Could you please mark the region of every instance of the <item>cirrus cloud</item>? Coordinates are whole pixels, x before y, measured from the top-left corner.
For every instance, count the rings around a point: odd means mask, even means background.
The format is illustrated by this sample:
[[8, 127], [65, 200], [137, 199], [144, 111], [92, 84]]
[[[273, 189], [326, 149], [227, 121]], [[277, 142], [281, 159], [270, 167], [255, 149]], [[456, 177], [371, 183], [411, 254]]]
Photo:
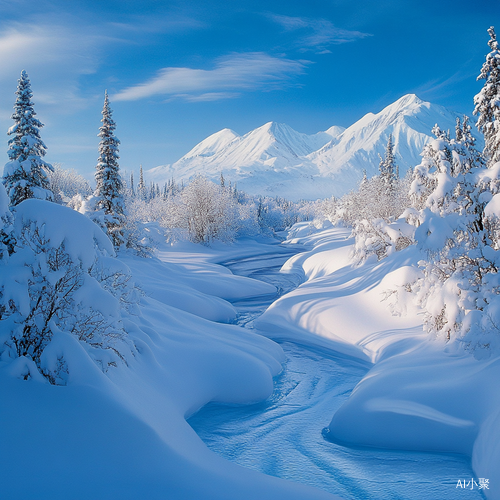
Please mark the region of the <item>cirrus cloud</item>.
[[329, 53], [328, 46], [353, 42], [373, 35], [357, 31], [342, 29], [335, 26], [331, 21], [324, 19], [318, 19], [295, 17], [273, 14], [268, 14], [268, 18], [281, 26], [287, 31], [297, 31], [301, 34], [294, 45], [301, 48], [302, 51], [315, 50], [319, 53]]
[[[136, 100], [159, 95], [182, 98], [190, 101], [213, 100], [235, 97], [235, 91], [250, 91], [260, 89], [270, 90], [283, 87], [295, 76], [303, 74], [308, 61], [299, 61], [276, 57], [261, 52], [233, 54], [218, 59], [212, 69], [196, 69], [185, 67], [169, 67], [161, 69], [155, 77], [143, 83], [125, 89], [114, 95], [114, 100]], [[203, 96], [209, 97], [204, 100]]]

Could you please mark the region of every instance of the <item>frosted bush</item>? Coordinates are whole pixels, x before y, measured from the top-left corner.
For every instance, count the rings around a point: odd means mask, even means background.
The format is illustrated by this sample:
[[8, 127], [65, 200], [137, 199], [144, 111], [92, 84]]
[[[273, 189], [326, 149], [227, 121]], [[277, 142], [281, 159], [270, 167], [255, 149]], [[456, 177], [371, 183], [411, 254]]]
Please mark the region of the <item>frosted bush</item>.
[[238, 211], [237, 202], [229, 189], [220, 186], [199, 175], [181, 192], [180, 197], [179, 213], [180, 227], [186, 228], [193, 242], [207, 244], [215, 240], [229, 242], [234, 240], [238, 227]]
[[497, 225], [498, 216], [494, 205], [489, 205], [497, 188], [500, 169], [485, 167], [483, 157], [474, 149], [474, 142], [470, 135], [470, 128], [466, 121], [457, 124], [456, 139], [450, 139], [448, 134], [435, 127], [436, 139], [425, 148], [422, 163], [416, 169], [411, 191], [414, 208], [410, 218], [417, 227], [415, 233], [418, 248], [422, 250], [426, 258], [419, 263], [424, 275], [412, 285], [418, 300], [425, 311], [425, 327], [428, 332], [447, 341], [456, 340], [479, 356], [496, 351], [500, 332], [498, 267], [500, 263], [500, 253], [497, 247], [494, 229]]
[[137, 313], [137, 291], [131, 282], [128, 268], [115, 258], [111, 242], [93, 222], [71, 209], [40, 200], [25, 200], [16, 207], [14, 224], [12, 232], [15, 239], [14, 251], [0, 262], [0, 352], [1, 359], [26, 358], [32, 361], [39, 371], [52, 383], [64, 384], [72, 368], [68, 362], [63, 345], [69, 345], [64, 339], [69, 335], [80, 343], [95, 362], [104, 370], [126, 359], [127, 354], [133, 351], [122, 325], [122, 314]]
[[78, 204], [77, 200], [90, 196], [92, 194], [92, 190], [87, 180], [73, 169], [64, 169], [58, 164], [53, 164], [53, 171], [48, 173], [51, 189], [54, 194], [54, 201], [60, 204], [71, 204], [72, 206]]
[[400, 251], [414, 243], [414, 235], [415, 229], [412, 225], [408, 224], [403, 217], [391, 223], [386, 222], [384, 219], [364, 219], [355, 223], [353, 233], [355, 236], [354, 255], [354, 259], [358, 264], [363, 262], [372, 255], [376, 255], [378, 261], [386, 257], [396, 251]]

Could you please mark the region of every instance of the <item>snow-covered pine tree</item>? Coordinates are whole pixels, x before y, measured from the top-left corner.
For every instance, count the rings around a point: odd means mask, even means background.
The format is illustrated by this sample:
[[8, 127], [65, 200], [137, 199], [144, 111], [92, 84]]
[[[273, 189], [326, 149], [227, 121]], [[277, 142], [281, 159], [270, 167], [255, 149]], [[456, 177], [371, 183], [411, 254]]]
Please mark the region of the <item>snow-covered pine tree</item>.
[[477, 123], [478, 129], [484, 134], [485, 142], [484, 155], [489, 167], [493, 166], [496, 162], [500, 161], [500, 52], [495, 32], [494, 27], [490, 27], [488, 30], [490, 37], [488, 44], [491, 50], [487, 56], [477, 80], [485, 79], [486, 81], [481, 91], [474, 98], [475, 109], [473, 113], [479, 115]]
[[10, 205], [17, 205], [25, 199], [34, 198], [52, 201], [53, 199], [48, 173], [54, 169], [42, 159], [47, 149], [40, 137], [39, 129], [44, 125], [35, 117], [34, 104], [31, 100], [32, 96], [31, 85], [27, 72], [22, 70], [16, 93], [17, 96], [12, 117], [15, 123], [8, 131], [8, 135], [14, 136], [9, 140], [9, 148], [8, 155], [10, 160], [4, 167], [3, 181], [10, 199]]
[[462, 123], [459, 117], [457, 117], [456, 119], [455, 134], [457, 143], [458, 142], [462, 142], [463, 140], [463, 128]]
[[137, 197], [142, 200], [145, 201], [147, 197], [146, 194], [146, 187], [144, 181], [142, 165], [140, 165], [140, 169], [139, 182], [137, 188]]
[[396, 168], [394, 153], [394, 147], [392, 139], [392, 133], [388, 138], [386, 149], [384, 157], [380, 157], [379, 172], [379, 177], [372, 180], [375, 195], [379, 208], [380, 216], [386, 219], [393, 215], [395, 210], [397, 185]]
[[362, 174], [362, 179], [360, 183], [360, 188], [366, 185], [368, 181], [367, 174], [367, 173], [366, 169], [363, 169]]
[[134, 177], [133, 172], [131, 172], [130, 179], [130, 196], [134, 197], [135, 196], [134, 183]]
[[108, 95], [106, 90], [102, 113], [103, 117], [101, 121], [103, 124], [98, 135], [101, 139], [99, 146], [99, 156], [95, 174], [96, 184], [96, 210], [103, 210], [105, 228], [115, 248], [119, 248], [124, 242], [123, 228], [125, 220], [124, 211], [124, 203], [122, 191], [122, 181], [119, 171], [118, 158], [118, 146], [120, 142], [114, 135], [116, 125], [112, 118], [112, 111], [110, 107]]
[[396, 166], [394, 154], [394, 147], [392, 139], [392, 134], [389, 134], [388, 140], [385, 153], [384, 158], [382, 158], [379, 166], [380, 177], [383, 182], [388, 188], [393, 189], [396, 181]]

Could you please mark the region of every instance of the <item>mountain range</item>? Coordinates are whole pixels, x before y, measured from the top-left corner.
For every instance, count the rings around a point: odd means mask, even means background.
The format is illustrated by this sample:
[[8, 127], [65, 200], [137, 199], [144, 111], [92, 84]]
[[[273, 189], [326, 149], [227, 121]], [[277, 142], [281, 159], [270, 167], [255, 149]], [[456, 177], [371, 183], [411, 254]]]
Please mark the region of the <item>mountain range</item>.
[[379, 155], [384, 155], [389, 135], [393, 135], [394, 151], [400, 174], [404, 175], [408, 169], [420, 163], [422, 149], [433, 137], [431, 131], [435, 123], [445, 130], [449, 129], [453, 134], [457, 117], [463, 116], [442, 106], [423, 101], [413, 94], [407, 94], [377, 114], [369, 113], [346, 129], [339, 126], [332, 126], [328, 130], [311, 135], [300, 133], [285, 124], [270, 122], [241, 136], [229, 129], [224, 129], [206, 138], [175, 163], [146, 170], [145, 175], [148, 180], [162, 184], [173, 178], [178, 182], [189, 180], [200, 173], [218, 183], [222, 172], [226, 181], [251, 194], [267, 196], [278, 196], [293, 200], [305, 199], [312, 200], [334, 196], [338, 197], [357, 187], [365, 169], [369, 178], [377, 174], [380, 161]]

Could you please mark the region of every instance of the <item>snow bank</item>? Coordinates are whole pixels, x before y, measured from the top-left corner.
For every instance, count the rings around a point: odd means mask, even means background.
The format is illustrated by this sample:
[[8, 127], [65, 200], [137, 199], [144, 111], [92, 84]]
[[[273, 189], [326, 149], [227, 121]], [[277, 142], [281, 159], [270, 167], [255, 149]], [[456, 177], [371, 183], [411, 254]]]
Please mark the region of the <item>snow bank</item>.
[[390, 295], [405, 285], [408, 275], [402, 271], [416, 262], [417, 256], [414, 252], [396, 253], [379, 262], [372, 260], [357, 268], [352, 266], [353, 240], [349, 238], [350, 229], [329, 228], [302, 238], [291, 237], [290, 243], [300, 242], [314, 245], [313, 249], [293, 257], [282, 268], [283, 272], [302, 272], [307, 281], [295, 290], [279, 299], [255, 322], [255, 326], [272, 338], [292, 339], [317, 345], [328, 346], [340, 352], [373, 362], [381, 356], [385, 348], [400, 340], [408, 340], [408, 331], [412, 331], [412, 338], [424, 335], [415, 329], [421, 324], [417, 309], [409, 303], [405, 315], [393, 316], [394, 309]]
[[[182, 282], [196, 290], [205, 294], [222, 298], [230, 302], [234, 302], [253, 297], [275, 295], [277, 291], [273, 285], [242, 276], [233, 275], [230, 270], [217, 263], [227, 260], [252, 255], [259, 243], [244, 240], [230, 246], [215, 243], [211, 248], [193, 244], [188, 242], [181, 242], [169, 247], [165, 246], [158, 253], [159, 259], [177, 270], [177, 276], [182, 278]], [[273, 249], [272, 245], [260, 244], [261, 251], [271, 253]]]
[[[187, 417], [211, 400], [238, 405], [267, 399], [273, 391], [273, 377], [279, 373], [284, 359], [282, 349], [271, 340], [237, 327], [208, 320], [229, 321], [235, 316], [233, 307], [217, 294], [232, 299], [258, 294], [276, 293], [273, 287], [234, 277], [223, 268], [207, 262], [216, 255], [201, 255], [191, 266], [184, 257], [183, 265], [153, 259], [122, 258], [131, 269], [133, 280], [141, 284], [143, 291], [138, 310], [123, 317], [123, 327], [134, 350], [127, 360], [103, 371], [92, 359], [76, 338], [64, 332], [57, 332], [43, 354], [49, 364], [61, 358], [61, 352], [70, 359], [66, 386], [50, 385], [38, 372], [29, 358], [0, 359], [0, 461], [2, 497], [12, 500], [29, 498], [72, 499], [210, 499], [335, 499], [332, 495], [309, 487], [267, 476], [226, 461], [209, 450], [186, 422]], [[49, 223], [50, 207], [40, 205], [41, 217]], [[82, 249], [69, 249], [81, 258]]]
[[500, 394], [496, 383], [500, 375], [500, 358], [478, 360], [454, 344], [430, 338], [422, 332], [422, 317], [407, 288], [419, 273], [417, 263], [422, 257], [414, 245], [380, 260], [369, 259], [361, 266], [352, 265], [353, 240], [349, 238], [350, 230], [331, 228], [318, 231], [303, 224], [292, 229], [288, 242], [302, 245], [309, 250], [289, 260], [283, 267], [282, 272], [301, 272], [307, 281], [292, 292], [280, 298], [255, 322], [255, 327], [271, 338], [290, 339], [300, 343], [326, 347], [373, 363], [373, 367], [356, 387], [347, 401], [335, 414], [328, 428], [328, 437], [334, 441], [351, 445], [413, 450], [462, 453], [471, 457], [477, 483], [479, 478], [490, 478], [490, 489], [483, 492], [489, 498], [500, 498], [500, 487], [496, 481], [500, 474], [500, 453], [498, 425], [500, 421]]

